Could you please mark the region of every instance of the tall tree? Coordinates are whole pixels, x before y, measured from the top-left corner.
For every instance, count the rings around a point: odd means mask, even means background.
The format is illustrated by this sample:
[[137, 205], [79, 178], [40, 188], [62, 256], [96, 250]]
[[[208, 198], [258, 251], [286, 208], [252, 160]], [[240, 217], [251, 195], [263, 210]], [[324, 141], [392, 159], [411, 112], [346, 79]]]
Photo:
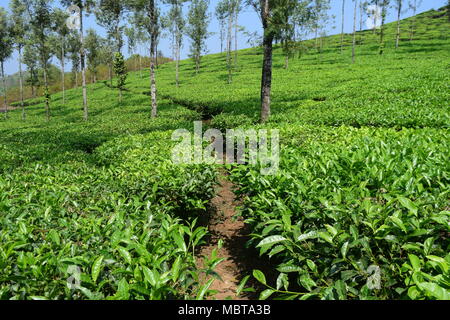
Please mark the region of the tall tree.
[[27, 66], [27, 70], [29, 75], [25, 82], [29, 84], [31, 88], [32, 97], [35, 98], [37, 93], [36, 92], [39, 85], [38, 72], [38, 64], [39, 56], [37, 51], [35, 47], [31, 43], [31, 41], [27, 40], [24, 47], [23, 54], [23, 63]]
[[130, 55], [130, 59], [134, 60], [134, 67], [136, 71], [137, 69], [137, 57], [135, 54], [137, 49], [137, 45], [138, 39], [137, 31], [132, 25], [131, 27], [127, 27], [124, 29], [124, 33], [127, 39], [127, 46], [128, 52]]
[[176, 63], [176, 76], [175, 74], [176, 82], [176, 86], [179, 87], [179, 67], [181, 51], [182, 46], [183, 42], [183, 34], [186, 26], [186, 22], [183, 16], [183, 12], [182, 11], [183, 7], [183, 3], [186, 0], [169, 0], [169, 4], [172, 5], [168, 14], [169, 23], [169, 27], [173, 35], [174, 45], [174, 56]]
[[232, 5], [234, 16], [234, 34], [235, 32], [234, 39], [235, 43], [234, 62], [234, 66], [236, 69], [238, 62], [238, 35], [239, 27], [238, 23], [239, 19], [239, 14], [242, 10], [242, 0], [233, 0], [233, 7]]
[[195, 64], [196, 73], [199, 72], [202, 54], [206, 51], [206, 41], [209, 35], [208, 28], [210, 17], [208, 13], [208, 0], [193, 0], [190, 6], [188, 16], [188, 20], [187, 35], [191, 40], [190, 55], [193, 59]]
[[4, 114], [5, 120], [7, 117], [7, 110], [8, 112], [7, 103], [7, 91], [4, 70], [4, 63], [11, 55], [13, 51], [13, 45], [12, 30], [11, 26], [9, 22], [10, 18], [5, 10], [0, 6], [0, 44], [1, 42], [0, 51], [0, 56], [1, 74], [3, 86], [4, 110]]
[[329, 23], [330, 19], [334, 18], [327, 13], [330, 8], [330, 0], [314, 0], [313, 5], [311, 9], [311, 16], [309, 20], [302, 19], [298, 19], [297, 24], [307, 30], [311, 29], [314, 33], [315, 43], [315, 47], [318, 52], [321, 53], [321, 48], [322, 38], [321, 36], [322, 32]]
[[24, 100], [24, 84], [22, 68], [23, 53], [23, 49], [25, 45], [26, 38], [25, 38], [27, 26], [26, 11], [26, 7], [22, 0], [12, 0], [10, 3], [10, 7], [12, 15], [12, 19], [13, 37], [14, 42], [18, 51], [19, 77], [20, 96], [20, 100], [22, 111], [22, 119], [25, 120], [26, 116]]
[[381, 56], [384, 52], [385, 46], [384, 38], [385, 34], [385, 24], [387, 15], [387, 11], [389, 6], [390, 0], [381, 0], [380, 7], [381, 5], [381, 20], [380, 35], [379, 48], [380, 46], [379, 53]]
[[228, 79], [228, 83], [232, 83], [232, 58], [231, 54], [232, 46], [232, 37], [233, 15], [233, 11], [234, 11], [233, 7], [234, 3], [233, 0], [223, 0], [223, 6], [225, 7], [226, 17], [228, 21], [227, 34], [227, 61]]
[[50, 119], [50, 104], [49, 81], [49, 61], [52, 55], [52, 52], [49, 41], [53, 25], [52, 26], [53, 19], [51, 6], [52, 2], [51, 0], [27, 0], [27, 10], [29, 14], [30, 23], [33, 37], [33, 44], [35, 45], [39, 55], [40, 64], [43, 71], [44, 92], [46, 111], [46, 118], [48, 122]]
[[116, 46], [116, 51], [121, 53], [123, 45], [123, 33], [124, 27], [120, 25], [121, 22], [125, 13], [126, 5], [126, 1], [120, 0], [98, 0], [98, 6], [95, 12], [97, 22], [107, 30], [108, 34], [111, 38], [115, 40]]
[[448, 19], [450, 23], [450, 0], [448, 0], [447, 3], [446, 7]]
[[59, 9], [55, 9], [53, 15], [53, 19], [55, 23], [56, 40], [53, 44], [53, 47], [55, 50], [54, 54], [57, 56], [60, 61], [61, 69], [61, 84], [62, 92], [63, 106], [65, 103], [65, 59], [67, 55], [66, 46], [67, 46], [66, 41], [66, 37], [69, 35], [70, 31], [67, 25], [66, 21], [68, 17], [69, 17], [67, 13]]
[[309, 7], [310, 1], [308, 0], [298, 0], [294, 1], [290, 0], [284, 0], [282, 5], [277, 13], [277, 18], [280, 22], [276, 34], [275, 39], [280, 41], [283, 52], [285, 56], [285, 69], [288, 69], [290, 56], [292, 56], [299, 47], [295, 37], [296, 33], [296, 28], [299, 26], [309, 26], [311, 27], [315, 18], [314, 7], [315, 6]]
[[154, 58], [156, 50], [156, 45], [159, 32], [159, 15], [156, 0], [133, 0], [129, 5], [134, 15], [134, 21], [138, 28], [140, 28], [146, 32], [150, 41], [150, 77], [151, 99], [151, 117], [153, 118], [157, 117], [157, 96], [156, 79], [155, 62]]
[[356, 41], [356, 37], [357, 19], [357, 14], [358, 2], [357, 0], [353, 0], [354, 2], [354, 15], [353, 28], [353, 32], [352, 51], [352, 63], [355, 63], [355, 55]]
[[272, 79], [272, 68], [273, 42], [277, 33], [283, 25], [282, 13], [285, 7], [285, 2], [290, 0], [247, 0], [247, 4], [251, 5], [259, 15], [263, 26], [263, 58], [261, 84], [261, 122], [267, 121], [270, 116], [271, 95]]
[[345, 0], [342, 0], [342, 6], [341, 29], [341, 54], [343, 50], [344, 40], [344, 32], [345, 14]]
[[77, 32], [72, 31], [68, 36], [67, 39], [67, 43], [69, 55], [70, 61], [71, 59], [72, 69], [72, 80], [76, 80], [74, 82], [76, 88], [78, 88], [78, 75], [80, 70], [81, 62], [80, 55], [81, 47], [81, 43], [80, 38]]
[[396, 50], [399, 46], [400, 36], [400, 25], [401, 21], [400, 21], [402, 10], [403, 0], [395, 0], [397, 9], [397, 27], [396, 40], [396, 44], [395, 46]]
[[221, 53], [223, 53], [223, 44], [225, 40], [225, 31], [227, 15], [228, 8], [227, 7], [227, 1], [225, 0], [221, 0], [223, 1], [219, 1], [215, 9], [215, 15], [219, 23], [220, 27], [220, 35]]
[[77, 11], [73, 12], [78, 16], [79, 25], [80, 43], [80, 65], [82, 76], [82, 81], [83, 103], [84, 114], [83, 116], [85, 121], [89, 120], [88, 119], [88, 102], [87, 98], [86, 75], [86, 61], [84, 45], [84, 14], [89, 14], [95, 3], [95, 0], [61, 0], [62, 4], [68, 7], [74, 5], [78, 7]]
[[88, 65], [88, 69], [93, 77], [93, 82], [95, 83], [97, 79], [97, 69], [101, 62], [101, 56], [102, 38], [98, 35], [94, 29], [91, 28], [87, 30], [87, 34], [85, 40], [85, 46]]
[[113, 85], [113, 74], [114, 52], [114, 45], [111, 40], [112, 39], [105, 38], [107, 39], [102, 39], [101, 44], [99, 50], [100, 61], [106, 65], [108, 66], [108, 75], [111, 88]]
[[414, 37], [415, 30], [416, 16], [418, 7], [421, 5], [422, 1], [423, 0], [409, 0], [409, 9], [413, 11], [413, 15], [410, 20], [410, 41], [412, 41]]

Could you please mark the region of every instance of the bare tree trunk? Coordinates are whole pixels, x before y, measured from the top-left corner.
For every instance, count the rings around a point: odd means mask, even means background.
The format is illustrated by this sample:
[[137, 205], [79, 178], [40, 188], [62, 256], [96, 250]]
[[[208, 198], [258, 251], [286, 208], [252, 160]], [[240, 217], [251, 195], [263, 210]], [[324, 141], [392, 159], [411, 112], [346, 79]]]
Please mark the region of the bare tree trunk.
[[273, 31], [269, 27], [270, 9], [269, 4], [269, 0], [265, 0], [261, 9], [262, 11], [261, 15], [264, 29], [263, 44], [264, 55], [263, 62], [262, 72], [261, 89], [261, 122], [267, 121], [270, 116], [271, 91], [272, 75], [272, 60], [273, 38], [274, 38]]
[[46, 115], [46, 120], [49, 121], [50, 119], [50, 112], [49, 93], [48, 83], [47, 68], [47, 63], [44, 63], [44, 87], [45, 85], [44, 93], [45, 97]]
[[[374, 13], [373, 22], [374, 27], [373, 28], [373, 33], [375, 36], [376, 32], [377, 26], [376, 27], [377, 21], [377, 15], [378, 14]], [[376, 9], [374, 10], [377, 10], [379, 1], [377, 0], [375, 2], [375, 7]]]
[[159, 67], [158, 60], [158, 45], [157, 40], [158, 42], [157, 36], [155, 36], [155, 51], [154, 55], [156, 67], [157, 68]]
[[21, 103], [22, 113], [22, 120], [25, 120], [26, 118], [25, 108], [24, 101], [24, 91], [23, 82], [22, 63], [22, 48], [19, 44], [18, 53], [19, 51], [19, 76], [20, 94]]
[[151, 103], [152, 107], [151, 114], [152, 119], [157, 117], [157, 98], [155, 68], [155, 63], [154, 59], [156, 43], [157, 39], [156, 32], [157, 16], [156, 18], [155, 5], [154, 0], [150, 0], [150, 5], [149, 14], [152, 25], [151, 35], [150, 54], [150, 70], [151, 92]]
[[384, 31], [387, 6], [386, 0], [383, 0], [382, 9], [382, 19], [380, 33], [380, 49], [379, 53], [381, 56], [384, 52]]
[[4, 107], [4, 113], [5, 121], [7, 118], [7, 114], [8, 110], [7, 105], [6, 82], [4, 72], [4, 63], [5, 62], [1, 61], [1, 71], [3, 87]]
[[364, 13], [363, 8], [363, 4], [361, 0], [360, 2], [360, 26], [359, 31], [362, 31], [363, 29], [363, 17]]
[[139, 69], [140, 77], [142, 80], [142, 58], [140, 52], [139, 54]]
[[234, 20], [235, 28], [235, 39], [234, 37], [235, 43], [235, 50], [234, 65], [236, 69], [238, 62], [238, 16], [239, 14], [237, 5], [236, 4], [235, 11], [235, 22]]
[[344, 36], [344, 30], [345, 8], [345, 0], [342, 0], [342, 18], [341, 35], [341, 53], [343, 52]]
[[35, 98], [36, 98], [36, 89], [34, 85], [34, 70], [32, 67], [30, 70], [31, 85], [32, 93], [32, 97]]
[[65, 57], [64, 42], [64, 38], [62, 39], [61, 56], [61, 60], [62, 74], [61, 72], [62, 78], [62, 93], [63, 105], [65, 105], [65, 60], [64, 55]]
[[412, 41], [414, 36], [414, 31], [416, 18], [417, 4], [417, 0], [414, 0], [413, 9], [413, 17], [411, 18], [410, 35], [410, 41]]
[[403, 0], [399, 1], [398, 2], [398, 8], [397, 17], [397, 29], [396, 40], [396, 44], [395, 48], [398, 49], [399, 45], [400, 37], [400, 22], [402, 6], [402, 2]]
[[76, 88], [78, 88], [78, 70], [76, 70], [75, 75], [75, 79], [76, 83], [74, 84], [76, 84]]
[[319, 28], [315, 27], [315, 46], [317, 51], [319, 52], [319, 44], [318, 33], [318, 29]]
[[176, 60], [176, 87], [179, 87], [179, 71], [180, 53], [180, 42], [178, 38], [180, 37], [179, 32], [177, 27], [177, 33], [176, 50], [175, 56]]
[[111, 88], [113, 85], [113, 81], [112, 70], [112, 66], [110, 62], [108, 65], [109, 79]]
[[83, 96], [84, 120], [87, 121], [88, 119], [88, 112], [87, 91], [86, 83], [85, 52], [84, 45], [83, 24], [83, 9], [81, 9], [80, 12], [80, 34], [81, 48], [80, 57], [81, 61], [82, 77], [82, 88]]
[[223, 22], [221, 22], [220, 32], [220, 36], [221, 50], [221, 55], [223, 52], [223, 46], [224, 36], [223, 34], [224, 32], [223, 27], [224, 29]]
[[231, 13], [231, 11], [228, 16], [228, 26], [227, 45], [227, 57], [228, 77], [228, 82], [229, 84], [232, 83], [232, 65], [231, 56], [232, 36], [232, 23], [233, 17]]
[[354, 11], [354, 17], [353, 34], [352, 52], [352, 63], [355, 63], [355, 56], [356, 38], [356, 34], [357, 16], [357, 5], [358, 1], [356, 0], [354, 0], [355, 4]]

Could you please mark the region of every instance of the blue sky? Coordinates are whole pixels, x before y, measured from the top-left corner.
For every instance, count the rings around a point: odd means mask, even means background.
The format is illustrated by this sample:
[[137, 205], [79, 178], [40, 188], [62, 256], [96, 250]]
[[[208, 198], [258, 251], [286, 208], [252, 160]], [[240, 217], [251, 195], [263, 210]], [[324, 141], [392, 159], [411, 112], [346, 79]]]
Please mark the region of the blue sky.
[[[214, 33], [207, 42], [208, 53], [213, 53], [220, 52], [219, 25], [213, 14], [216, 5], [219, 0], [210, 0], [210, 6], [209, 10], [212, 17], [209, 27], [209, 31]], [[239, 18], [239, 25], [243, 27], [249, 32], [256, 32], [261, 33], [262, 28], [260, 20], [254, 10], [248, 7], [244, 9]], [[332, 7], [329, 13], [336, 16], [335, 22], [328, 25], [326, 29], [328, 34], [333, 34], [340, 33], [341, 13], [342, 0], [331, 0]], [[423, 0], [418, 10], [418, 13], [432, 9], [443, 7], [447, 0]], [[352, 32], [353, 24], [353, 0], [346, 0], [346, 15], [345, 32]], [[5, 74], [12, 74], [16, 72], [18, 68], [16, 52], [5, 64]], [[94, 15], [92, 15], [86, 18], [86, 28], [93, 28], [97, 30], [100, 35], [105, 36], [105, 30], [97, 25]], [[168, 36], [160, 40], [159, 48], [166, 56], [170, 56], [172, 51], [170, 47], [170, 40]], [[239, 48], [245, 48], [249, 47], [247, 40], [241, 33], [238, 39], [238, 44]], [[189, 51], [189, 40], [185, 38], [182, 54], [182, 58], [187, 58]], [[394, 10], [390, 10], [390, 14], [387, 19], [387, 23], [396, 20]], [[7, 8], [9, 5], [9, 0], [0, 0], [1, 6]], [[142, 54], [147, 54], [148, 48], [140, 48]], [[408, 11], [403, 14], [403, 17], [411, 16], [412, 12]], [[125, 48], [124, 53], [129, 54]], [[187, 12], [187, 6], [185, 6], [185, 12]], [[54, 1], [55, 4], [60, 1]], [[160, 4], [163, 1], [159, 0]], [[163, 5], [163, 12], [165, 7]], [[58, 65], [56, 61], [53, 62]]]

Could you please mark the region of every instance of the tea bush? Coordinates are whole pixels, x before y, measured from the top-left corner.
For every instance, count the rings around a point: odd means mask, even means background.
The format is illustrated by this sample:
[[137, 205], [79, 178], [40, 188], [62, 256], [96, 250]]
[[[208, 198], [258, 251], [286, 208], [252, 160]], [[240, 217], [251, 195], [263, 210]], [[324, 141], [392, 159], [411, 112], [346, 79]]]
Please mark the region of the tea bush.
[[[243, 214], [253, 231], [252, 244], [259, 249], [261, 254], [275, 259], [279, 274], [277, 283], [265, 292], [266, 296], [279, 290], [284, 298], [361, 299], [418, 299], [422, 298], [449, 299], [450, 232], [449, 185], [450, 181], [449, 146], [449, 132], [431, 129], [397, 131], [393, 130], [356, 129], [342, 127], [333, 131], [333, 135], [321, 141], [309, 141], [302, 144], [287, 145], [283, 148], [280, 173], [275, 176], [261, 176], [257, 168], [235, 167], [232, 172], [232, 179], [239, 187], [239, 193], [245, 197]], [[372, 277], [371, 267], [380, 270], [380, 286], [374, 290], [370, 285]], [[257, 272], [258, 279], [265, 281]]]

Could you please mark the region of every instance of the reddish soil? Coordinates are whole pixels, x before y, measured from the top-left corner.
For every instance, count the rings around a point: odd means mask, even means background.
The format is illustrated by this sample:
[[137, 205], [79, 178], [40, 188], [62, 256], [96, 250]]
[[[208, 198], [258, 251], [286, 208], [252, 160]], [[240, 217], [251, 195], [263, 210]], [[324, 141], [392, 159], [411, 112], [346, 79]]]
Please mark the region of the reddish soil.
[[[215, 280], [209, 289], [219, 292], [211, 298], [221, 300], [227, 299], [240, 300], [245, 300], [252, 298], [246, 292], [236, 297], [236, 290], [242, 278], [250, 271], [245, 267], [245, 263], [248, 259], [248, 253], [245, 244], [248, 239], [246, 235], [243, 219], [235, 217], [236, 212], [236, 208], [239, 204], [233, 192], [233, 184], [223, 174], [220, 178], [220, 185], [218, 188], [216, 196], [211, 200], [211, 214], [209, 224], [209, 230], [211, 237], [208, 244], [201, 248], [200, 252], [200, 256], [210, 256], [212, 252], [216, 247], [220, 238], [223, 242], [223, 246], [218, 252], [218, 256], [225, 259], [214, 269], [220, 278]], [[203, 259], [199, 259], [200, 267]]]

